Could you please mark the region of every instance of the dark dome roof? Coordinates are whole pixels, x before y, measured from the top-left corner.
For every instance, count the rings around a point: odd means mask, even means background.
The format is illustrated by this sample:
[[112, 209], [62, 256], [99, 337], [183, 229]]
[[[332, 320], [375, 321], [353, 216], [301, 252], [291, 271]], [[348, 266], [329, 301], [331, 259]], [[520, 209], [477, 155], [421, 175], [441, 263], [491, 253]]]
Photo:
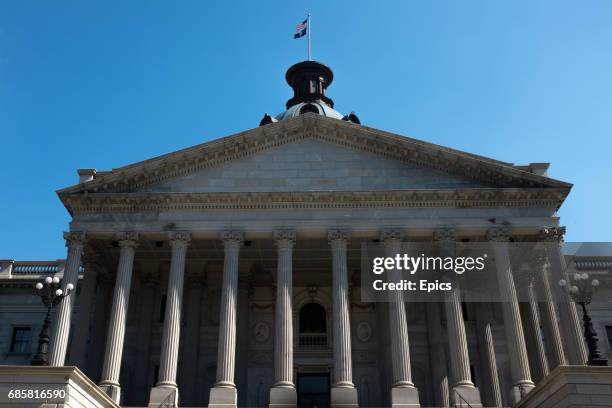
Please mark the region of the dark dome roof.
[[355, 114], [344, 115], [333, 109], [334, 105], [333, 100], [325, 95], [326, 89], [332, 82], [334, 77], [333, 72], [329, 67], [319, 62], [313, 61], [303, 61], [293, 65], [288, 69], [285, 77], [287, 82], [293, 90], [294, 94], [292, 98], [288, 100], [286, 104], [287, 110], [279, 114], [274, 119], [266, 114], [260, 123], [260, 126], [289, 118], [296, 117], [305, 113], [312, 113], [336, 119], [343, 120], [359, 124], [359, 120]]

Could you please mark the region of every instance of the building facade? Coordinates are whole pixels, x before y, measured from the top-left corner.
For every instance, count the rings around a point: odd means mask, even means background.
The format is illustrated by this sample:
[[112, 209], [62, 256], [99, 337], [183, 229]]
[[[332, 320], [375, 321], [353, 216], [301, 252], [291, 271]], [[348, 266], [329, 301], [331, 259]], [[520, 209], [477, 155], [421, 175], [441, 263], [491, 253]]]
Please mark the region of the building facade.
[[[57, 193], [72, 217], [66, 238], [67, 260], [46, 265], [6, 263], [0, 277], [2, 290], [0, 345], [5, 345], [4, 363], [24, 363], [33, 350], [41, 322], [39, 298], [29, 294], [34, 281], [47, 274], [57, 274], [77, 287], [76, 295], [67, 297], [56, 310], [50, 356], [51, 365], [76, 365], [122, 406], [358, 406], [487, 406], [511, 406], [558, 365], [586, 363], [586, 351], [579, 319], [573, 303], [555, 301], [565, 295], [555, 282], [566, 277], [567, 267], [561, 248], [564, 230], [556, 214], [572, 185], [547, 177], [548, 164], [513, 165], [363, 126], [356, 114], [341, 115], [326, 94], [334, 73], [323, 64], [307, 61], [291, 66], [285, 78], [294, 91], [285, 112], [275, 117], [266, 114], [257, 128], [111, 171], [79, 170], [80, 182]], [[458, 291], [449, 303], [362, 302], [359, 289], [364, 244], [377, 244], [390, 254], [397, 253], [402, 242], [472, 241], [493, 243], [498, 284], [511, 300], [499, 303], [464, 303]], [[531, 308], [518, 300], [507, 245], [511, 241], [553, 242], [545, 252], [548, 267], [539, 271], [536, 284], [546, 300]], [[600, 339], [606, 339], [605, 327], [612, 319], [604, 307], [596, 315]], [[607, 276], [610, 266], [596, 270]], [[570, 269], [581, 264], [571, 257]], [[599, 343], [610, 352], [608, 341]]]

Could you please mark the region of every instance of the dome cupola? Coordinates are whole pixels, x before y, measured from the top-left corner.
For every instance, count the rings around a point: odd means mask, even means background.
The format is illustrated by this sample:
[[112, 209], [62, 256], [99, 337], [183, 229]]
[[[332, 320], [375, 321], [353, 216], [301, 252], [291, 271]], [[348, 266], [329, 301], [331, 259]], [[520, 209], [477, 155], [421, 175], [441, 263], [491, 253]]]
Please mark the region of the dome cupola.
[[293, 90], [294, 94], [286, 103], [287, 110], [275, 117], [265, 114], [260, 123], [260, 126], [308, 113], [313, 113], [332, 118], [360, 124], [359, 118], [352, 112], [345, 116], [333, 109], [335, 102], [325, 94], [328, 87], [332, 82], [334, 77], [333, 72], [328, 66], [318, 62], [309, 60], [296, 63], [287, 70], [285, 77], [287, 82]]

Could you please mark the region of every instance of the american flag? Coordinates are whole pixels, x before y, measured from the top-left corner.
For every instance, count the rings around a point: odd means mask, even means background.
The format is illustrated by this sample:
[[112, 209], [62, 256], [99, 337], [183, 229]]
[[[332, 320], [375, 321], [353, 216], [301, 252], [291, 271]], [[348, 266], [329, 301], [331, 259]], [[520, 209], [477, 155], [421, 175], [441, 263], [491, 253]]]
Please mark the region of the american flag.
[[304, 36], [307, 34], [308, 24], [308, 18], [301, 23], [296, 26], [296, 33], [294, 34], [294, 38], [296, 39]]

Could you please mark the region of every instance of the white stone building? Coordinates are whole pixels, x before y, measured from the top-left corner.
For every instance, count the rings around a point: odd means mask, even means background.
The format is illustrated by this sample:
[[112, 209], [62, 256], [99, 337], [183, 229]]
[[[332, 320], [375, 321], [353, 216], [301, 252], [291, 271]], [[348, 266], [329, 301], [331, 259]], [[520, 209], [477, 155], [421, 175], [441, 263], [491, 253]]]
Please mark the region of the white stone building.
[[[273, 406], [459, 406], [466, 401], [475, 407], [515, 404], [557, 365], [584, 365], [586, 354], [579, 318], [571, 302], [542, 303], [532, 311], [515, 301], [500, 303], [462, 303], [459, 297], [448, 303], [362, 303], [359, 290], [362, 244], [376, 242], [392, 254], [402, 241], [558, 241], [547, 253], [551, 276], [543, 269], [537, 284], [552, 300], [565, 295], [555, 283], [567, 272], [560, 242], [564, 231], [556, 214], [572, 186], [547, 176], [547, 164], [514, 165], [363, 126], [355, 114], [340, 115], [325, 92], [334, 77], [330, 69], [316, 62], [302, 62], [288, 69], [287, 80], [296, 93], [278, 117], [265, 116], [257, 128], [109, 171], [79, 170], [79, 184], [57, 191], [72, 218], [66, 237], [68, 261], [45, 265], [5, 262], [0, 273], [0, 350], [5, 364], [25, 363], [35, 350], [43, 312], [31, 284], [47, 274], [58, 274], [78, 287], [78, 295], [67, 297], [57, 309], [50, 358], [51, 365], [76, 365], [122, 406]], [[502, 243], [494, 249], [500, 284], [510, 295], [515, 290], [507, 248]], [[612, 313], [602, 306], [594, 315], [602, 349], [610, 353]], [[610, 260], [597, 260], [608, 266], [593, 268], [609, 277]], [[570, 265], [581, 266], [573, 253]]]

